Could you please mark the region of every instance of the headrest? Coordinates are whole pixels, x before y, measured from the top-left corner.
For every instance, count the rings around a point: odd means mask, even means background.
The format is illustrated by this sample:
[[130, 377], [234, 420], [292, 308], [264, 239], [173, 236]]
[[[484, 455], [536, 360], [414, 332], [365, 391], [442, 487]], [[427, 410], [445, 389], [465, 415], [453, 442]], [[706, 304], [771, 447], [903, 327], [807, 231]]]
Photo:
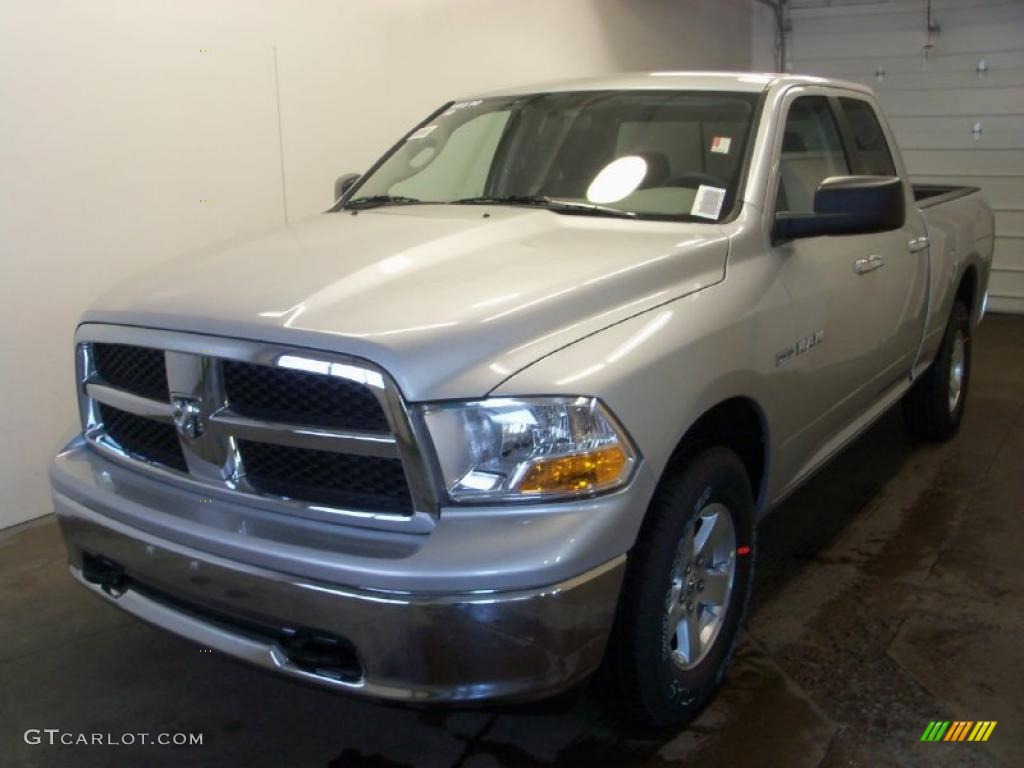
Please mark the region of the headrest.
[[782, 152], [806, 152], [806, 146], [802, 138], [798, 133], [791, 131], [785, 131], [783, 141]]

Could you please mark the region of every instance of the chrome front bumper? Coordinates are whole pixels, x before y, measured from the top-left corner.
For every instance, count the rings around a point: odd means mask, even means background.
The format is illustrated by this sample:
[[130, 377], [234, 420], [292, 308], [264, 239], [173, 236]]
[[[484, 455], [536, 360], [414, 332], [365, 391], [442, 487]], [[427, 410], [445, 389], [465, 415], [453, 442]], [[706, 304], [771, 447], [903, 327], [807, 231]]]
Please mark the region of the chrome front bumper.
[[[555, 693], [585, 678], [601, 661], [616, 608], [626, 557], [620, 554], [580, 574], [543, 587], [490, 590], [412, 591], [351, 587], [223, 557], [146, 530], [120, 519], [88, 494], [78, 493], [71, 474], [60, 476], [59, 460], [55, 470], [54, 505], [68, 550], [71, 574], [98, 597], [152, 624], [216, 650], [282, 674], [372, 698], [411, 702], [531, 699]], [[356, 659], [355, 670], [340, 676], [332, 665], [323, 669], [293, 654], [293, 637], [327, 637], [342, 641]], [[97, 579], [94, 564], [99, 561], [119, 572], [118, 579]]]

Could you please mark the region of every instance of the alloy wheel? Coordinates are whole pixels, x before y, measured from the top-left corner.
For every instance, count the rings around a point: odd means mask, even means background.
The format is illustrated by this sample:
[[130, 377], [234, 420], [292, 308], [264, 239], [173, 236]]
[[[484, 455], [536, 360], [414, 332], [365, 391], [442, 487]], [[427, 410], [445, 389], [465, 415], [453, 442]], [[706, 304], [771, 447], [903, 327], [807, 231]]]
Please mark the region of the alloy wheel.
[[966, 340], [962, 331], [958, 330], [953, 340], [949, 370], [948, 395], [949, 412], [953, 413], [959, 404], [963, 390], [966, 359]]
[[729, 511], [722, 503], [712, 503], [703, 508], [687, 527], [675, 559], [670, 587], [667, 594], [664, 621], [664, 638], [668, 654], [679, 668], [686, 670], [694, 668], [704, 659], [721, 630], [732, 592], [736, 567], [736, 531]]

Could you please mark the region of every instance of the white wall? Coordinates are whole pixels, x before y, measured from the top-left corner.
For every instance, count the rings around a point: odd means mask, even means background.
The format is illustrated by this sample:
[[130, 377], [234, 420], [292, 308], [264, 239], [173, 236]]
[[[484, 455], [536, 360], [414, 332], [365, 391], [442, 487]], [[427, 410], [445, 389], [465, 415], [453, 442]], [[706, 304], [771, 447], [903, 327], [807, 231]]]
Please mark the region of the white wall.
[[[912, 180], [923, 183], [958, 184], [981, 187], [994, 211], [996, 239], [989, 285], [990, 311], [1024, 313], [1024, 133], [1021, 121], [1024, 104], [1024, 2], [1000, 0], [932, 0], [932, 14], [940, 29], [929, 36], [926, 27], [926, 7], [917, 0], [888, 0], [867, 5], [847, 0], [797, 0], [791, 7], [792, 32], [789, 36], [789, 55], [794, 71], [859, 81], [873, 87], [893, 129]], [[981, 74], [976, 69], [980, 60], [986, 61], [987, 70]]]
[[779, 60], [779, 46], [780, 42], [777, 17], [774, 10], [761, 2], [755, 2], [752, 10], [751, 33], [751, 70], [762, 72], [777, 72], [783, 69]]
[[[92, 299], [123, 276], [191, 248], [276, 227], [289, 220], [315, 213], [329, 205], [333, 179], [342, 172], [362, 170], [413, 122], [450, 97], [514, 83], [616, 71], [661, 68], [747, 69], [751, 58], [751, 0], [316, 0], [267, 2], [99, 0], [4, 0], [0, 5], [0, 337], [0, 446], [0, 527], [49, 512], [46, 465], [53, 450], [76, 430], [71, 345], [76, 318]], [[279, 86], [275, 86], [274, 46]]]

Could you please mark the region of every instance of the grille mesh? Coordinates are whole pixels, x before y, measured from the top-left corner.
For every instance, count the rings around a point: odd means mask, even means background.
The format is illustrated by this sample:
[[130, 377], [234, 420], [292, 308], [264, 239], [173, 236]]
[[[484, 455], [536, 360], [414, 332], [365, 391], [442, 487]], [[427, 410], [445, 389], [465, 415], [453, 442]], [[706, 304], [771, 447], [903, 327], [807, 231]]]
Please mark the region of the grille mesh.
[[239, 439], [238, 445], [248, 482], [259, 491], [275, 495], [338, 506], [408, 514], [412, 512], [412, 504], [402, 464], [398, 459], [362, 456], [275, 445]]
[[144, 397], [165, 401], [169, 399], [166, 368], [163, 350], [119, 344], [96, 343], [92, 346], [97, 371], [106, 383]]
[[384, 412], [373, 392], [365, 385], [342, 378], [242, 362], [223, 360], [222, 367], [229, 405], [236, 413], [250, 418], [372, 432], [390, 432]]
[[187, 473], [187, 466], [175, 428], [171, 425], [138, 416], [103, 404], [99, 404], [100, 415], [107, 435], [117, 443], [126, 453]]

